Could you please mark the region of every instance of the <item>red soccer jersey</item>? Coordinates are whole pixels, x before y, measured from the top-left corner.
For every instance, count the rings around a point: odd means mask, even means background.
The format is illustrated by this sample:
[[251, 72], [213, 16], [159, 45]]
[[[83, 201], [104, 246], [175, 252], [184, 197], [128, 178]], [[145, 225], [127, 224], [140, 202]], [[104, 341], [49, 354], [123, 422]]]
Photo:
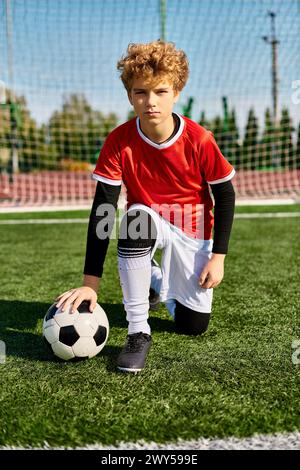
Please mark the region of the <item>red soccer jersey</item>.
[[123, 180], [127, 191], [127, 205], [128, 209], [132, 204], [139, 203], [151, 207], [172, 223], [178, 226], [190, 236], [207, 240], [212, 238], [213, 216], [212, 212], [213, 202], [210, 195], [209, 184], [215, 184], [227, 181], [233, 178], [235, 170], [222, 154], [214, 138], [212, 133], [190, 119], [177, 114], [180, 120], [180, 126], [175, 136], [169, 141], [159, 144], [153, 142], [143, 134], [140, 127], [139, 118], [134, 118], [116, 128], [108, 135], [99, 156], [93, 176], [97, 180], [113, 185], [121, 185]]

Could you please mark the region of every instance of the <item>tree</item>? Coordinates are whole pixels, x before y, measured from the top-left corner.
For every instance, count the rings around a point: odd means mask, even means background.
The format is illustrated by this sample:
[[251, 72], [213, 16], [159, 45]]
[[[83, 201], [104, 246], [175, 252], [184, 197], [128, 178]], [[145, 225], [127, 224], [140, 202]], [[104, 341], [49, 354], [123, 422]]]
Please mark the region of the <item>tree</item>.
[[258, 121], [255, 115], [254, 109], [252, 107], [249, 111], [248, 116], [242, 148], [241, 164], [241, 168], [246, 169], [256, 169], [256, 161], [258, 146]]
[[[28, 109], [25, 97], [16, 95], [10, 90], [6, 90], [7, 103], [6, 107], [1, 108], [0, 131], [0, 146], [7, 149], [11, 155], [14, 149], [17, 151], [19, 171], [29, 171], [34, 168], [47, 168], [56, 164], [57, 158], [54, 147], [46, 143], [43, 127], [39, 127], [36, 121], [32, 118]], [[5, 168], [10, 174], [13, 170], [11, 156]]]
[[[0, 171], [5, 168], [5, 170], [10, 159], [11, 147], [11, 121], [10, 108], [6, 103], [0, 106]], [[7, 96], [7, 90], [6, 93]]]
[[223, 121], [220, 116], [217, 116], [212, 120], [211, 125], [211, 130], [213, 133], [216, 141], [222, 152], [224, 151], [224, 142], [223, 125]]
[[294, 164], [294, 151], [292, 137], [292, 133], [295, 129], [292, 124], [292, 120], [289, 115], [289, 112], [287, 108], [283, 108], [281, 115], [279, 136], [280, 142], [280, 158], [281, 166], [285, 168], [293, 168]]
[[235, 111], [233, 108], [230, 114], [229, 112], [228, 124], [228, 128], [225, 134], [226, 149], [225, 149], [224, 153], [226, 157], [235, 168], [239, 170], [240, 164], [240, 154], [239, 135], [238, 126], [237, 128]]
[[51, 141], [55, 146], [61, 158], [68, 159], [72, 159], [94, 163], [95, 152], [101, 147], [105, 138], [108, 134], [117, 124], [117, 116], [112, 112], [108, 116], [104, 116], [101, 112], [93, 110], [84, 95], [79, 95], [73, 94], [65, 98], [61, 111], [55, 111], [49, 121], [49, 133]]
[[199, 121], [198, 120], [199, 125], [200, 125], [206, 128], [206, 129], [210, 129], [210, 127], [211, 127], [209, 122], [206, 118], [205, 115], [205, 111], [201, 111], [201, 113]]
[[194, 99], [193, 97], [189, 97], [187, 104], [182, 106], [182, 114], [186, 117], [191, 118], [192, 114], [193, 102], [194, 104]]
[[259, 168], [267, 168], [278, 167], [280, 164], [279, 157], [280, 159], [278, 144], [279, 144], [278, 137], [278, 128], [274, 125], [270, 110], [268, 107], [265, 112], [265, 119], [263, 135], [261, 141], [259, 145]]

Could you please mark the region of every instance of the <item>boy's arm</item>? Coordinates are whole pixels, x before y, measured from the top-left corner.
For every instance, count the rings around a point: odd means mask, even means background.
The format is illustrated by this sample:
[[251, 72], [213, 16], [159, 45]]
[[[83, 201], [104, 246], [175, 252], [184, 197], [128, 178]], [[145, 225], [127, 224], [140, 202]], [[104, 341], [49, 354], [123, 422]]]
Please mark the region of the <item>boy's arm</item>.
[[212, 256], [210, 260], [204, 268], [199, 278], [199, 283], [202, 288], [213, 288], [220, 284], [224, 275], [224, 262], [226, 254], [227, 254], [234, 214], [235, 200], [235, 193], [231, 181], [227, 181], [227, 182], [211, 185], [211, 189], [215, 200], [214, 217], [214, 239], [212, 251]]
[[99, 286], [100, 282], [100, 278], [98, 277], [97, 276], [84, 274], [83, 281], [83, 286], [89, 287], [95, 291], [97, 294]]
[[109, 243], [109, 238], [114, 222], [117, 203], [121, 188], [121, 186], [113, 186], [98, 181], [90, 216], [88, 230], [84, 271], [83, 287], [75, 288], [65, 292], [56, 298], [58, 308], [61, 307], [64, 311], [69, 305], [73, 304], [72, 309], [73, 313], [84, 299], [90, 301], [90, 310], [92, 311], [96, 304], [97, 300], [97, 293], [105, 259]]
[[[84, 269], [84, 285], [94, 288], [98, 288], [99, 282], [103, 272], [103, 267], [106, 256], [109, 243], [109, 237], [113, 227], [118, 200], [121, 189], [121, 186], [114, 186], [98, 181], [90, 216], [89, 221], [87, 237], [86, 250]], [[96, 280], [98, 277], [98, 284]]]
[[216, 184], [210, 186], [215, 200], [214, 215], [214, 239], [212, 251], [214, 253], [227, 255], [229, 242], [233, 222], [235, 203], [235, 192], [231, 180], [222, 183]]

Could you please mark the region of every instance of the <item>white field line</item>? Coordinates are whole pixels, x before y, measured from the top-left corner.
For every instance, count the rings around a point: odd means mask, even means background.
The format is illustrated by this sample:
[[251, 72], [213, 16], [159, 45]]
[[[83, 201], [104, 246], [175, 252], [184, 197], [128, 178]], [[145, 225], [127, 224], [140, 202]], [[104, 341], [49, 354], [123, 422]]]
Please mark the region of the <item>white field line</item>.
[[[80, 204], [51, 205], [47, 206], [40, 205], [28, 206], [30, 205], [18, 206], [18, 205], [7, 207], [0, 207], [0, 213], [17, 213], [46, 212], [69, 211], [86, 210], [90, 210], [92, 205], [92, 199], [91, 201]], [[264, 199], [257, 199], [253, 198], [249, 199], [244, 199], [236, 198], [236, 206], [257, 206], [292, 205], [300, 203], [300, 199], [295, 197], [296, 198], [288, 198], [284, 199], [280, 198]], [[124, 196], [120, 196], [118, 203], [118, 207], [123, 210], [126, 204], [126, 199]]]
[[[88, 218], [48, 218], [46, 219], [16, 219], [0, 220], [0, 225], [10, 225], [43, 224], [68, 224], [77, 223], [88, 224]], [[277, 218], [296, 217], [300, 217], [300, 212], [278, 212], [274, 213], [270, 212], [271, 213], [239, 213], [235, 214], [234, 219], [244, 219], [267, 218]]]
[[237, 219], [241, 219], [262, 218], [277, 218], [296, 217], [300, 217], [300, 212], [277, 212], [271, 213], [273, 212], [266, 213], [268, 212], [264, 212], [260, 213], [239, 213], [235, 214], [234, 218]]
[[196, 450], [300, 450], [300, 432], [294, 432], [292, 433], [277, 433], [273, 435], [268, 435], [256, 434], [250, 437], [242, 438], [231, 437], [222, 439], [216, 438], [203, 438], [189, 441], [179, 440], [173, 443], [158, 444], [154, 442], [147, 443], [143, 441], [132, 443], [128, 443], [122, 442], [114, 446], [104, 446], [100, 444], [91, 444], [81, 447], [52, 447], [46, 442], [40, 447], [32, 447], [28, 446], [24, 447], [5, 446], [0, 448], [0, 450], [23, 449], [34, 449], [57, 450], [71, 449], [82, 450], [189, 450], [187, 451]]
[[90, 210], [92, 203], [73, 206], [75, 205], [64, 205], [42, 206], [24, 206], [0, 207], [0, 214], [9, 213], [25, 213], [40, 212], [38, 213], [45, 212], [59, 212], [85, 210]]
[[65, 224], [82, 223], [86, 224], [88, 223], [88, 219], [84, 218], [71, 218], [65, 219], [66, 218], [57, 219], [53, 219], [16, 219], [4, 220], [0, 220], [0, 225], [16, 225], [37, 224]]

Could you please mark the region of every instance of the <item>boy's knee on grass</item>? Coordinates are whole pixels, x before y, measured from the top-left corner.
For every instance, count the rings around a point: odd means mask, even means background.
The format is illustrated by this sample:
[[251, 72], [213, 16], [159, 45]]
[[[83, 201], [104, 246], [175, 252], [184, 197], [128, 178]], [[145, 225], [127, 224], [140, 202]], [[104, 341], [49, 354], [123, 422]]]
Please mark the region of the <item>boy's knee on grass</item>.
[[201, 335], [207, 330], [210, 319], [210, 313], [204, 313], [195, 311], [187, 307], [176, 301], [175, 314], [175, 324], [177, 332], [182, 334], [191, 335]]

